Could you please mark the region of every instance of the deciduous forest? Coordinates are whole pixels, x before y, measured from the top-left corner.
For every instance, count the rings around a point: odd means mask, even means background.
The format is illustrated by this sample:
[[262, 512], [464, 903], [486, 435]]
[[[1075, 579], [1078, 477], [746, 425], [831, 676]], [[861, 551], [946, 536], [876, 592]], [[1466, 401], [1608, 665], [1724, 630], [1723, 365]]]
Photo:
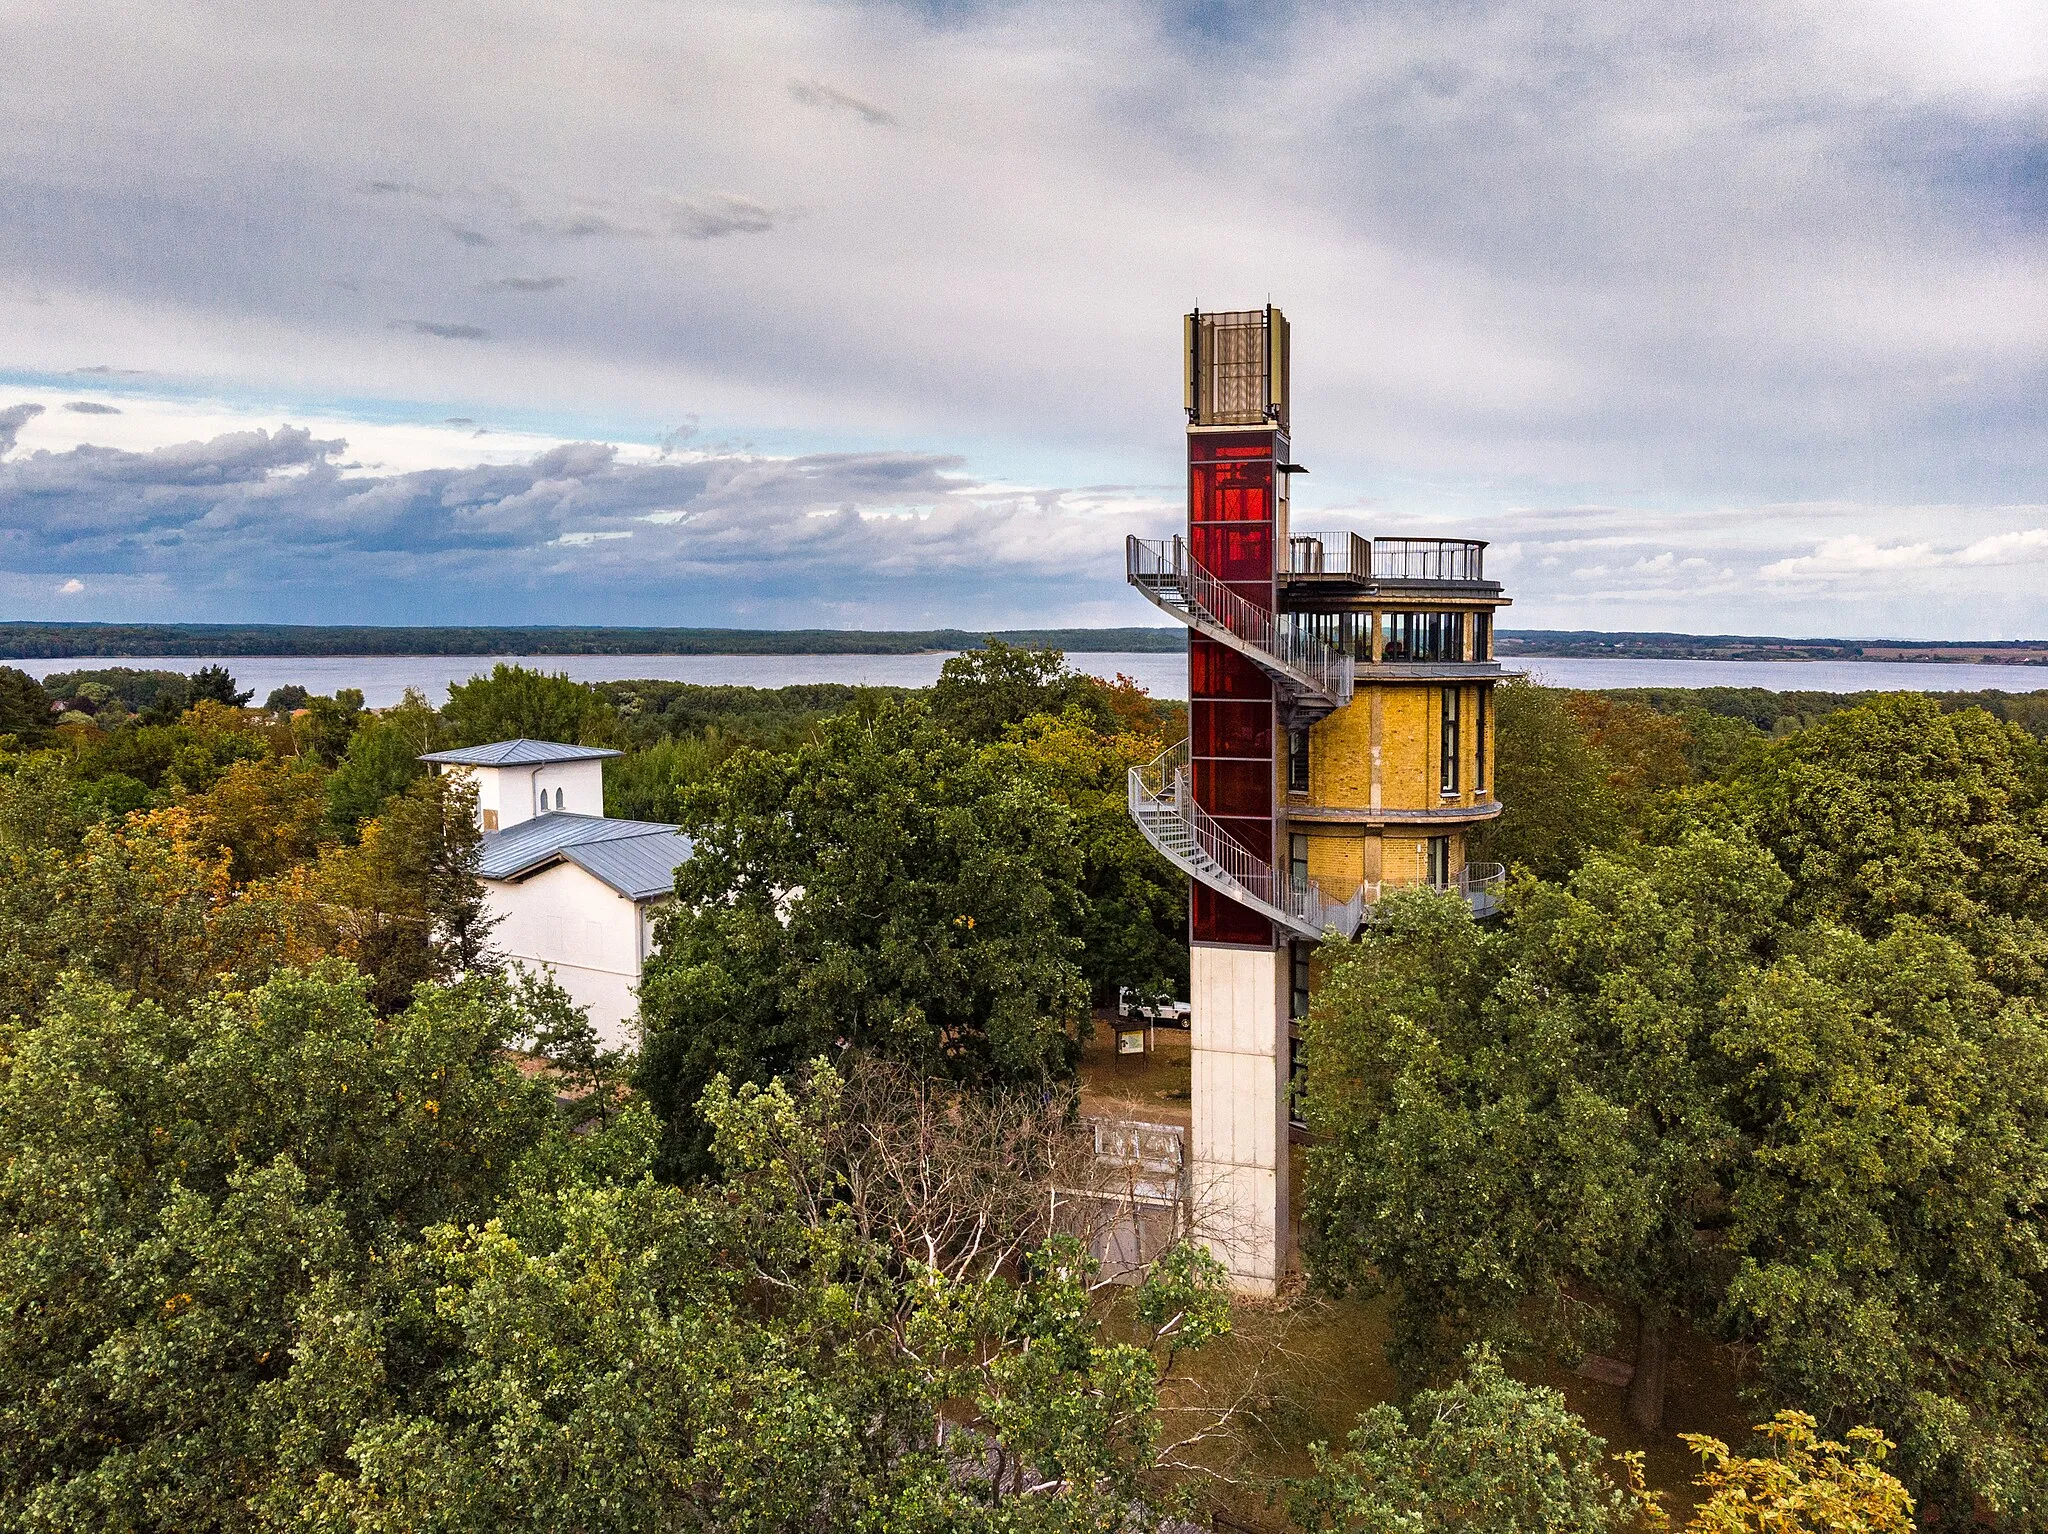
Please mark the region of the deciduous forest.
[[[30, 1530], [871, 1530], [1818, 1531], [2048, 1527], [2048, 1230], [2048, 760], [2032, 698], [1499, 691], [1498, 820], [1485, 853], [1514, 870], [1501, 916], [1425, 889], [1387, 897], [1357, 937], [1323, 944], [1307, 1028], [1299, 1285], [1275, 1304], [1235, 1302], [1200, 1244], [1178, 1241], [1131, 1282], [1111, 1282], [1059, 1199], [1088, 1176], [1080, 1100], [1093, 1015], [1125, 985], [1186, 994], [1185, 886], [1129, 822], [1123, 779], [1184, 730], [1181, 709], [1068, 670], [1057, 652], [989, 644], [921, 691], [578, 683], [517, 667], [377, 711], [356, 694], [247, 696], [226, 671], [0, 674], [0, 1528]], [[607, 746], [606, 812], [677, 824], [693, 838], [643, 986], [640, 1048], [608, 1051], [559, 986], [498, 962], [469, 791], [419, 756], [514, 735]]]

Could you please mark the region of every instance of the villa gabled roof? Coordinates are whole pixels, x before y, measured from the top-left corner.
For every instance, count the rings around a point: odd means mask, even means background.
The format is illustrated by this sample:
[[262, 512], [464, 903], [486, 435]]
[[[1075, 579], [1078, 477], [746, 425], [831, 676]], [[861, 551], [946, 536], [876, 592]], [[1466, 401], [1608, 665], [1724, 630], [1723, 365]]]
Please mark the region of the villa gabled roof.
[[431, 763], [485, 767], [533, 766], [576, 761], [598, 760], [621, 756], [621, 751], [521, 738], [425, 754], [418, 759]]
[[641, 902], [659, 898], [673, 890], [675, 869], [692, 854], [693, 843], [672, 825], [606, 818], [559, 811], [545, 814], [484, 836], [478, 873], [481, 878], [514, 883], [558, 862], [574, 863], [626, 898]]

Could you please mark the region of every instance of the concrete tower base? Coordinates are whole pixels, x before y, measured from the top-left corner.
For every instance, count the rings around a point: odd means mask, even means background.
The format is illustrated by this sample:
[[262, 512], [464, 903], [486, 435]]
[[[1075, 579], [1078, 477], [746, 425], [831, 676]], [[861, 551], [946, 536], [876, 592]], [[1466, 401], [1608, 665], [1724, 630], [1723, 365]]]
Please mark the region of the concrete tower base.
[[1198, 944], [1191, 946], [1192, 1144], [1190, 1150], [1190, 1215], [1193, 1231], [1230, 1271], [1233, 1287], [1246, 1294], [1274, 1295], [1284, 1274], [1288, 1223], [1287, 1129], [1288, 1009], [1286, 950]]

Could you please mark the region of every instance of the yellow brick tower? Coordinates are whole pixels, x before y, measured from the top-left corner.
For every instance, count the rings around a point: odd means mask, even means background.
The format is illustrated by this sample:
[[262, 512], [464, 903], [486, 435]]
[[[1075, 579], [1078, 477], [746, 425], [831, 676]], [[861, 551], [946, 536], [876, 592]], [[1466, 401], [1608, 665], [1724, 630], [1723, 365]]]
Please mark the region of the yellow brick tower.
[[1509, 600], [1484, 575], [1483, 541], [1295, 531], [1289, 526], [1289, 480], [1306, 469], [1292, 460], [1289, 432], [1289, 326], [1278, 309], [1189, 314], [1184, 325], [1189, 458], [1187, 535], [1166, 541], [1128, 540], [1127, 579], [1150, 600], [1190, 628], [1189, 739], [1130, 777], [1130, 810], [1150, 842], [1190, 876], [1193, 1121], [1191, 1166], [1195, 1223], [1244, 1291], [1271, 1293], [1284, 1277], [1288, 1221], [1287, 1146], [1299, 1020], [1308, 1010], [1312, 951], [1327, 933], [1354, 934], [1388, 890], [1425, 884], [1460, 892], [1481, 916], [1492, 911], [1502, 870], [1467, 862], [1468, 832], [1501, 812], [1493, 793], [1492, 687], [1505, 675], [1492, 654], [1493, 614]]

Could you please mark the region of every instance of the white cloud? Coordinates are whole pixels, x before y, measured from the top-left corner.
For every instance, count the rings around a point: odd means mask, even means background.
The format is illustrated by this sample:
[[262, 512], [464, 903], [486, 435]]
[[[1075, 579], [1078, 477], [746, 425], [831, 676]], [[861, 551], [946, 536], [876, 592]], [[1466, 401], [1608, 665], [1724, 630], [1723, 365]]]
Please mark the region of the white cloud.
[[82, 594], [86, 589], [83, 582], [74, 577], [66, 580], [56, 588], [59, 595], [70, 596]]

